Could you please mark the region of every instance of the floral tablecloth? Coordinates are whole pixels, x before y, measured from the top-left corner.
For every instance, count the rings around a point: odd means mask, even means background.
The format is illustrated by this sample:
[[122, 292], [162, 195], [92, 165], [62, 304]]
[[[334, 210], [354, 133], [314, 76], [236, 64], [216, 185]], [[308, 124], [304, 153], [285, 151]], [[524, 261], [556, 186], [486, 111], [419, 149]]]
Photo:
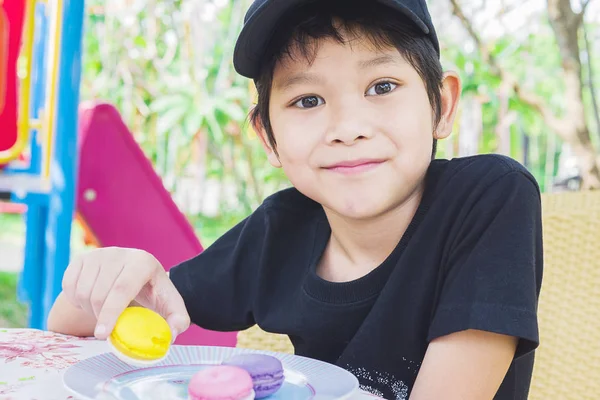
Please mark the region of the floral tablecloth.
[[[62, 376], [66, 369], [84, 359], [110, 351], [105, 341], [99, 341], [92, 338], [81, 338], [63, 335], [45, 331], [26, 329], [0, 329], [0, 400], [77, 400], [63, 387]], [[376, 397], [366, 394], [360, 394], [351, 400], [372, 400]]]
[[57, 400], [76, 399], [67, 392], [62, 383], [62, 375], [66, 369], [83, 359], [103, 353], [108, 350], [105, 342], [98, 341], [93, 338], [80, 338], [62, 335], [44, 331], [25, 329], [0, 329], [0, 400]]

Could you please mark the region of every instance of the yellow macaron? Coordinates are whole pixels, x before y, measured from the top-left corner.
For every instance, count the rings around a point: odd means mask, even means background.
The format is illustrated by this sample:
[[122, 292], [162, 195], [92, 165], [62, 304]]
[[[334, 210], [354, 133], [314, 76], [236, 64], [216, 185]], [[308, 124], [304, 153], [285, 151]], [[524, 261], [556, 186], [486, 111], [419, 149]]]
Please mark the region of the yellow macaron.
[[170, 327], [164, 318], [157, 313], [149, 309], [141, 307], [129, 307], [120, 315], [112, 332], [107, 341], [115, 354], [118, 358], [127, 363], [136, 366], [144, 367], [153, 365], [163, 360], [168, 354], [172, 340], [172, 335]]

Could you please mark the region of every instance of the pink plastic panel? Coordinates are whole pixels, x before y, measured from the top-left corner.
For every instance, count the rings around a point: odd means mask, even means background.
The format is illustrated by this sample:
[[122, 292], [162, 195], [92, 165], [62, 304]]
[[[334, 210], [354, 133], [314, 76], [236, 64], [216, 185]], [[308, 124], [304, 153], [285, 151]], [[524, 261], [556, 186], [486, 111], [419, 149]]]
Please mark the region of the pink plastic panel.
[[[105, 247], [114, 246], [143, 249], [154, 255], [167, 269], [200, 253], [203, 249], [193, 229], [183, 214], [179, 210], [143, 152], [122, 120], [117, 110], [109, 104], [88, 104], [81, 107], [79, 119], [80, 139], [80, 157], [77, 196], [78, 212], [101, 245]], [[223, 333], [204, 330], [195, 325], [177, 338], [176, 344], [235, 346], [237, 333], [233, 332]]]

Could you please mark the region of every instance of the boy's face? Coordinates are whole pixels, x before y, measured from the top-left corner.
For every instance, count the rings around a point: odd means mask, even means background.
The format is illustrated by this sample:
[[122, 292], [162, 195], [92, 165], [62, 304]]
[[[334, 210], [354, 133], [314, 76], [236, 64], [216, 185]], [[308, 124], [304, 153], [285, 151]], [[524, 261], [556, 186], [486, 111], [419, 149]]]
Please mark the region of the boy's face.
[[[411, 196], [421, 193], [423, 180], [431, 160], [434, 137], [441, 139], [450, 133], [455, 104], [442, 105], [444, 115], [436, 133], [433, 126], [433, 113], [424, 83], [418, 73], [395, 49], [375, 50], [371, 43], [358, 39], [343, 45], [332, 39], [321, 41], [316, 58], [311, 65], [302, 57], [288, 58], [275, 67], [270, 105], [271, 124], [277, 144], [278, 156], [266, 145], [270, 162], [275, 166], [282, 167], [292, 184], [305, 195], [322, 204], [326, 210], [347, 218], [358, 219], [372, 218], [402, 206]], [[456, 82], [454, 103], [459, 92], [458, 78], [452, 77]], [[449, 96], [447, 92], [443, 97], [447, 104]]]

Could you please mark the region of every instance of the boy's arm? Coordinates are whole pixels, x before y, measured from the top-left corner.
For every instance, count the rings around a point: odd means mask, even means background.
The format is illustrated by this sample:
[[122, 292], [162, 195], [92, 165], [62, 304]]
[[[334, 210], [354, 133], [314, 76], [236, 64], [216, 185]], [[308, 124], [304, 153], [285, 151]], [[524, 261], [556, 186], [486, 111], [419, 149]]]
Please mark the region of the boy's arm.
[[513, 359], [517, 346], [517, 338], [493, 333], [475, 330], [466, 330], [435, 339], [430, 343], [410, 398], [412, 400], [432, 400], [436, 399], [457, 400], [480, 400], [493, 399], [503, 380]]
[[[483, 191], [474, 193], [474, 201], [453, 234], [454, 241], [441, 268], [444, 280], [434, 301], [436, 306], [428, 333], [429, 344], [411, 399], [422, 400], [439, 398], [473, 400], [492, 400], [501, 386], [513, 361], [535, 350], [539, 343], [537, 316], [537, 306], [543, 272], [543, 252], [541, 206], [539, 188], [529, 174], [515, 169], [487, 183]], [[492, 166], [481, 165], [479, 169], [494, 173]]]
[[83, 337], [89, 337], [94, 336], [94, 332], [97, 321], [95, 316], [75, 306], [67, 300], [66, 296], [61, 292], [57, 298], [49, 314], [47, 322], [47, 329], [50, 331], [68, 335]]

